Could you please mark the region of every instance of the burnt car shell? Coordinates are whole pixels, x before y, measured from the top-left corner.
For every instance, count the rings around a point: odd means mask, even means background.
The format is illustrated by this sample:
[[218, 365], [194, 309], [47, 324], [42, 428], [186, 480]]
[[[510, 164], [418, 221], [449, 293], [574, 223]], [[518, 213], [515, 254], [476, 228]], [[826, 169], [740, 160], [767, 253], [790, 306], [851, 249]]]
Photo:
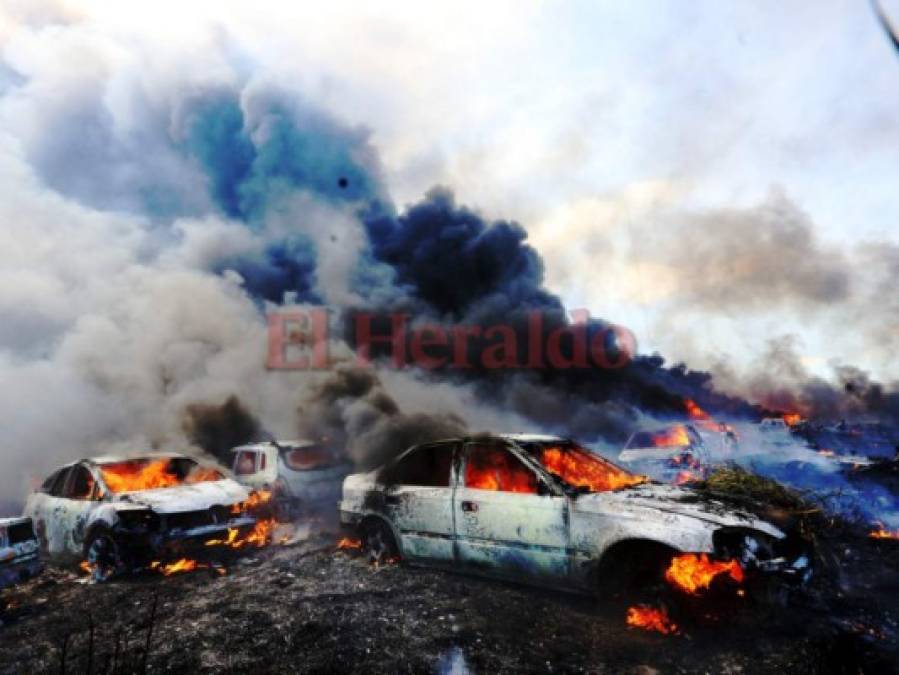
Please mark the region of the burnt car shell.
[[[630, 546], [652, 547], [655, 551], [704, 553], [738, 558], [765, 573], [805, 569], [809, 562], [800, 555], [788, 557], [779, 553], [785, 534], [774, 525], [720, 503], [699, 499], [694, 491], [653, 482], [632, 475], [590, 452], [593, 458], [607, 466], [622, 479], [621, 487], [590, 490], [567, 483], [540, 463], [540, 447], [574, 447], [587, 452], [568, 439], [545, 436], [510, 434], [454, 439], [414, 446], [380, 469], [368, 473], [350, 475], [345, 481], [340, 509], [341, 523], [358, 531], [366, 543], [372, 531], [391, 536], [398, 554], [411, 563], [445, 567], [560, 588], [596, 590], [598, 574], [609, 560], [624, 566], [619, 557]], [[472, 451], [486, 443], [508, 454], [520, 475], [527, 474], [527, 490], [475, 487], [467, 482], [467, 467]], [[423, 457], [424, 472], [415, 466], [415, 452], [444, 456], [436, 461]]]
[[138, 490], [112, 491], [103, 476], [103, 467], [115, 463], [150, 461], [197, 462], [184, 455], [169, 453], [144, 455], [139, 457], [105, 457], [82, 460], [65, 466], [50, 476], [40, 489], [30, 495], [26, 503], [26, 514], [34, 519], [41, 544], [50, 559], [60, 562], [75, 562], [88, 558], [88, 547], [98, 536], [107, 535], [114, 541], [128, 567], [137, 567], [151, 559], [163, 559], [191, 553], [203, 554], [207, 540], [225, 537], [229, 529], [236, 529], [243, 535], [254, 527], [256, 519], [241, 507], [250, 495], [245, 488], [216, 468], [215, 480]]

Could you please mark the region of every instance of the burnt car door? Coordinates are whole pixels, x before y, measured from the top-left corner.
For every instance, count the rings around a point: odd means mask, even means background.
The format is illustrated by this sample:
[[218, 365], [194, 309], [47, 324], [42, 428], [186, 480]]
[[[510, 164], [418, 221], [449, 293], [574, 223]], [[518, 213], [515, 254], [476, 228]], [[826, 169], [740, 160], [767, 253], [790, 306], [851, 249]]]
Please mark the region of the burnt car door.
[[439, 563], [448, 563], [454, 561], [453, 482], [453, 462], [457, 443], [448, 442], [418, 446], [387, 467], [380, 478], [384, 486], [384, 510], [402, 538], [402, 550], [405, 557]]
[[68, 554], [80, 558], [83, 548], [87, 520], [91, 512], [95, 509], [98, 495], [98, 485], [92, 473], [86, 466], [80, 464], [72, 467], [62, 491], [62, 498], [60, 502], [63, 508], [58, 512], [58, 519], [64, 534], [64, 548]]
[[568, 500], [551, 486], [545, 478], [501, 442], [467, 442], [462, 451], [459, 482], [454, 497], [458, 560], [466, 566], [505, 576], [537, 578], [566, 578], [569, 573], [569, 552]]
[[57, 471], [46, 480], [42, 486], [39, 493], [34, 496], [34, 505], [33, 512], [29, 514], [34, 520], [36, 532], [41, 543], [42, 549], [48, 554], [55, 557], [63, 555], [66, 549], [65, 543], [66, 533], [64, 528], [62, 514], [65, 509], [64, 489], [72, 468], [68, 466]]

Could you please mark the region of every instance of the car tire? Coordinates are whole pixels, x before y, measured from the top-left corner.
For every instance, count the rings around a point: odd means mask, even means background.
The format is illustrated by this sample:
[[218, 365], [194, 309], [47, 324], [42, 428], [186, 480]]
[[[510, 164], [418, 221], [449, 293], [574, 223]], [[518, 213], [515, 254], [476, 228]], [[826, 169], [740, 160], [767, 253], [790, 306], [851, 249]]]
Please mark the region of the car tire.
[[400, 559], [399, 550], [394, 536], [390, 528], [383, 520], [373, 519], [364, 524], [362, 535], [363, 549], [372, 563], [381, 564], [395, 562]]
[[105, 529], [93, 531], [85, 545], [85, 560], [89, 565], [93, 581], [100, 583], [108, 581], [125, 572], [127, 567], [120, 544], [116, 540], [112, 533]]

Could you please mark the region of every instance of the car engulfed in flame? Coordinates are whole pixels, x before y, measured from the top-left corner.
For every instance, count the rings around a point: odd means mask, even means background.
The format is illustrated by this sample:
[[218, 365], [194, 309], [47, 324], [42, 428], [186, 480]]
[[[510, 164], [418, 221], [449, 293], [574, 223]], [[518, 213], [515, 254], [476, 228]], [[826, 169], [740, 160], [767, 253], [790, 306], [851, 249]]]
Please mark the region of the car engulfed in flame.
[[[655, 479], [678, 485], [701, 478], [705, 475], [709, 465], [709, 453], [702, 436], [692, 423], [677, 423], [665, 427], [634, 432], [628, 440], [618, 456], [618, 461], [632, 471], [644, 473]], [[713, 424], [707, 417], [701, 420]]]
[[258, 545], [269, 538], [271, 529], [267, 519], [257, 517], [258, 509], [267, 499], [266, 495], [250, 492], [216, 467], [203, 464], [191, 457], [174, 453], [154, 454], [133, 457], [98, 457], [68, 464], [55, 472], [26, 500], [25, 513], [33, 519], [44, 555], [58, 563], [78, 563], [99, 582], [128, 570], [151, 569], [170, 573], [207, 565], [194, 559], [210, 552], [210, 542], [220, 542], [223, 548], [240, 548], [235, 543]]
[[340, 508], [342, 524], [353, 530], [370, 556], [399, 557], [411, 563], [429, 565], [571, 589], [614, 592], [633, 582], [666, 584], [664, 573], [696, 589], [726, 571], [730, 576], [781, 573], [798, 577], [808, 572], [808, 559], [785, 546], [787, 536], [772, 524], [718, 502], [700, 499], [691, 489], [657, 483], [623, 469], [570, 440], [558, 437], [516, 434], [471, 436], [414, 446], [380, 469], [346, 478]]

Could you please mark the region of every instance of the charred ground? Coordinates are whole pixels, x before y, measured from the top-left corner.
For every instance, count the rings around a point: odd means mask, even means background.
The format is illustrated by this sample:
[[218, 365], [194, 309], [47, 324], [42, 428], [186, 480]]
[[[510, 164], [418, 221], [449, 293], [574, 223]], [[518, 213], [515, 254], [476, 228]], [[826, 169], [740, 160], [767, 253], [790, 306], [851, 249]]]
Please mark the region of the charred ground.
[[839, 589], [814, 589], [783, 604], [746, 599], [746, 607], [730, 615], [685, 625], [680, 636], [663, 636], [626, 627], [624, 620], [626, 601], [605, 601], [400, 565], [373, 567], [359, 553], [335, 550], [336, 532], [322, 530], [298, 545], [266, 548], [234, 565], [225, 576], [203, 572], [170, 577], [144, 576], [98, 585], [82, 584], [72, 571], [50, 568], [43, 577], [7, 592], [8, 609], [0, 635], [0, 672], [126, 673], [131, 672], [300, 672], [309, 673], [364, 672], [429, 673], [441, 672], [732, 673], [898, 673], [895, 599], [899, 586], [898, 546], [894, 542], [845, 537], [838, 548], [843, 578]]

